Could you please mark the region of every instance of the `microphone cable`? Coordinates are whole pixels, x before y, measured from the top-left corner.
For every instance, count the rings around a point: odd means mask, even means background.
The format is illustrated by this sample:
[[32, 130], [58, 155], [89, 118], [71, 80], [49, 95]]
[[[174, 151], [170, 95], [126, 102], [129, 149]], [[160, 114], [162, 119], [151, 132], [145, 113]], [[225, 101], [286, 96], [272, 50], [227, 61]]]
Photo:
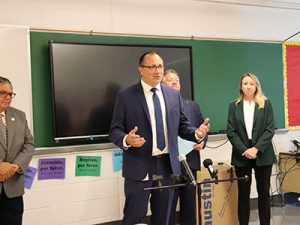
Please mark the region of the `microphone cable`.
[[206, 144], [206, 146], [204, 146], [210, 149], [216, 149], [226, 144], [229, 140], [227, 139], [225, 142], [220, 144], [221, 145], [214, 146], [210, 146]]

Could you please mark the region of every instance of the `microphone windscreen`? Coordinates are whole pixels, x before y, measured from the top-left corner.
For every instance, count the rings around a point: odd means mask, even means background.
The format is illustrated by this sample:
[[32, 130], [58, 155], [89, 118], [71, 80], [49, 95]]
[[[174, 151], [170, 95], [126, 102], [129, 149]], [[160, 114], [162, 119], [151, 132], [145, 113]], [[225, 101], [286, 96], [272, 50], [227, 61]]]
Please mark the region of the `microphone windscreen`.
[[186, 160], [186, 156], [182, 154], [179, 154], [178, 159], [180, 162], [184, 160]]
[[204, 167], [207, 168], [208, 168], [208, 166], [213, 164], [212, 160], [208, 158], [204, 160], [203, 163]]

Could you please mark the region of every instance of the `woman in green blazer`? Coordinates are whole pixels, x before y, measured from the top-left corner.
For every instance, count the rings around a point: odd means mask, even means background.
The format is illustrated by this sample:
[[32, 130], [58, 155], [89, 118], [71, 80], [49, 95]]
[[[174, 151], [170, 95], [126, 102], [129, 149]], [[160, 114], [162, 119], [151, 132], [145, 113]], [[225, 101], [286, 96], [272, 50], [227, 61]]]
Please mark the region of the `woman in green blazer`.
[[272, 165], [277, 162], [272, 143], [272, 139], [274, 134], [274, 122], [272, 106], [270, 101], [266, 98], [261, 89], [260, 83], [257, 77], [251, 73], [246, 73], [241, 76], [239, 88], [240, 95], [238, 99], [231, 103], [229, 107], [227, 129], [227, 136], [232, 145], [232, 153], [231, 164], [235, 166], [237, 177], [244, 177], [246, 174], [250, 179], [248, 182], [242, 181], [238, 181], [238, 216], [240, 225], [248, 225], [250, 212], [250, 198], [251, 180], [252, 169], [254, 169], [258, 196], [258, 205], [260, 225], [270, 225], [270, 180], [272, 169]]

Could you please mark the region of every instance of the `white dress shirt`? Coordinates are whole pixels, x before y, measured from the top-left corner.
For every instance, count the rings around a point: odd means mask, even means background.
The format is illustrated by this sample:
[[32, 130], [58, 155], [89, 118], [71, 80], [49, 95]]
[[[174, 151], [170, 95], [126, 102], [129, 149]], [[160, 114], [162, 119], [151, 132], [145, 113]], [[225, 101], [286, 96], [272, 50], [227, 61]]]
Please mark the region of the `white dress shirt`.
[[[141, 81], [141, 82], [146, 100], [150, 116], [151, 123], [151, 127], [153, 140], [152, 147], [153, 145], [152, 151], [152, 155], [155, 156], [157, 155], [169, 153], [167, 140], [165, 140], [166, 145], [162, 152], [158, 147], [157, 149], [157, 141], [156, 128], [155, 115], [153, 99], [153, 93], [150, 89], [154, 88], [147, 84], [142, 80]], [[161, 90], [161, 86], [159, 83], [155, 88], [157, 88], [156, 93], [159, 99], [161, 107], [163, 120], [164, 132], [165, 137], [166, 139], [168, 133], [167, 131], [166, 114], [166, 110], [165, 103], [162, 91]]]
[[252, 138], [253, 120], [254, 120], [255, 102], [253, 101], [249, 102], [244, 100], [243, 103], [244, 120], [245, 122], [247, 134], [249, 140], [253, 139]]

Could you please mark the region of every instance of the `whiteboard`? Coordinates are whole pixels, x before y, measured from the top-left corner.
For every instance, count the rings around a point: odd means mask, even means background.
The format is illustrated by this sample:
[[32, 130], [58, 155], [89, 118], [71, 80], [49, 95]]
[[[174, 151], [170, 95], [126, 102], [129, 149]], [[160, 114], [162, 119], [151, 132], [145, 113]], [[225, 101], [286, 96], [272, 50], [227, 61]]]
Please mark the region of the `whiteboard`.
[[30, 130], [33, 134], [32, 98], [31, 74], [30, 59], [30, 38], [29, 27], [22, 26], [4, 25], [0, 24], [0, 75], [9, 79], [12, 83], [14, 92], [18, 95], [12, 100], [12, 106], [25, 112]]

